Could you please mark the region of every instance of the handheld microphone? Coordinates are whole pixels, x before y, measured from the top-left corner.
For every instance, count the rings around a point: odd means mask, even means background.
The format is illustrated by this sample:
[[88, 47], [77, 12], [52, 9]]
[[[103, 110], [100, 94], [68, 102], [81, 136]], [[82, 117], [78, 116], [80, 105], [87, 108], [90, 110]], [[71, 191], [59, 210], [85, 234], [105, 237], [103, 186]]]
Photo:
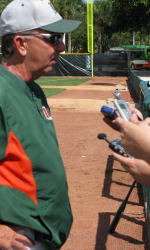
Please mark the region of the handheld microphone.
[[110, 148], [115, 152], [119, 154], [124, 156], [125, 157], [133, 158], [132, 156], [126, 153], [124, 149], [121, 145], [121, 144], [120, 140], [116, 140], [112, 141], [112, 142], [108, 140], [106, 134], [102, 133], [98, 134], [98, 139], [103, 139], [109, 144], [109, 148]]

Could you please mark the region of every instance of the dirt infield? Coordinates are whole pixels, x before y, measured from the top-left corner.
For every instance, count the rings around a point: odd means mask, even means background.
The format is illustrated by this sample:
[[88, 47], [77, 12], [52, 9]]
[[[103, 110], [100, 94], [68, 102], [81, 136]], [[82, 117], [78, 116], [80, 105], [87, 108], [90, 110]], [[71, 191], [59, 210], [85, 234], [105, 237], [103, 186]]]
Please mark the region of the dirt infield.
[[[48, 99], [49, 105], [53, 108], [57, 108], [63, 110], [65, 107], [65, 110], [69, 111], [86, 112], [99, 112], [101, 106], [107, 104], [107, 105], [111, 106], [111, 102], [108, 105], [107, 101], [109, 99], [113, 99], [113, 92], [117, 89], [121, 90], [123, 92], [121, 92], [124, 99], [128, 102], [133, 103], [133, 102], [127, 89], [126, 82], [126, 78], [124, 77], [115, 77], [117, 78], [109, 77], [96, 77], [91, 80], [81, 85], [77, 86], [62, 86], [67, 90], [59, 94]], [[55, 86], [48, 86], [51, 88], [55, 88]]]
[[122, 168], [119, 163], [113, 161], [111, 151], [105, 141], [101, 141], [97, 139], [98, 133], [106, 133], [110, 141], [119, 137], [119, 133], [113, 130], [104, 123], [102, 114], [99, 112], [101, 105], [108, 103], [111, 105], [112, 93], [119, 84], [122, 95], [128, 102], [133, 103], [133, 102], [127, 89], [125, 77], [98, 77], [78, 86], [69, 88], [64, 92], [50, 98], [48, 98], [48, 102], [51, 107], [53, 117], [59, 142], [60, 149], [65, 167], [68, 181], [71, 204], [74, 217], [74, 221], [70, 235], [62, 250], [120, 250], [122, 249], [141, 250], [145, 249], [145, 242], [146, 236], [144, 222], [144, 210], [140, 187], [135, 187], [132, 193], [124, 213], [113, 236], [107, 233], [110, 223], [114, 217], [115, 212], [125, 197], [133, 181], [132, 177], [126, 172]]

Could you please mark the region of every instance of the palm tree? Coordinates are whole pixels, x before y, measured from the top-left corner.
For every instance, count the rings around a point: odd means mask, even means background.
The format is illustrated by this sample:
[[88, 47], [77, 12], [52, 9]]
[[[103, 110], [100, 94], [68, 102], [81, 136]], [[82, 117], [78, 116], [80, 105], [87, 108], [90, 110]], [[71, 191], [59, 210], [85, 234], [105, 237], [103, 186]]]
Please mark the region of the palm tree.
[[104, 27], [104, 26], [107, 22], [107, 26], [108, 25], [110, 18], [110, 5], [109, 1], [101, 0], [103, 1], [95, 1], [94, 4], [94, 27], [97, 27], [98, 39], [98, 53], [102, 53], [102, 34]]
[[[59, 0], [53, 0], [54, 5], [57, 10], [63, 18], [68, 19], [75, 19], [75, 17], [76, 13], [80, 11], [80, 9], [82, 9], [83, 4], [82, 0], [78, 0], [74, 1], [70, 0], [63, 0], [65, 1]], [[68, 51], [70, 54], [72, 50], [71, 45], [71, 33], [68, 33]]]

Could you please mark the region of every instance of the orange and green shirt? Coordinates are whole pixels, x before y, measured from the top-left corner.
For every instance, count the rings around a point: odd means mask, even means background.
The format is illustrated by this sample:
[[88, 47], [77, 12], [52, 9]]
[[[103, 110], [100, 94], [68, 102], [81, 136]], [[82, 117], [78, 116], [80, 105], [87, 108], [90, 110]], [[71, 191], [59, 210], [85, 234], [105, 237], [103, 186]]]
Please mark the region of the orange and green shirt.
[[3, 222], [18, 225], [32, 229], [44, 235], [45, 241], [49, 245], [48, 249], [59, 249], [68, 237], [72, 222], [72, 215], [69, 201], [66, 177], [62, 160], [59, 151], [57, 139], [50, 111], [44, 94], [41, 88], [34, 82], [26, 83], [21, 79], [0, 65], [0, 220]]

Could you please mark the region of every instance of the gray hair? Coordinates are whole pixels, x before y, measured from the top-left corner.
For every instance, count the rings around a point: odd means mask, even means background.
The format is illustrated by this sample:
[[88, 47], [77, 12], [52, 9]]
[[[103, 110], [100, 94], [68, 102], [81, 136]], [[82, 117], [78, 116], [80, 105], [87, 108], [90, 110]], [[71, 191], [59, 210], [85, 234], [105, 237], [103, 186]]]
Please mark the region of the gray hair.
[[[12, 56], [14, 54], [15, 50], [14, 42], [14, 38], [17, 34], [7, 34], [1, 37], [1, 47], [2, 57], [4, 58], [8, 58]], [[31, 36], [26, 36], [26, 39], [33, 39], [33, 37]], [[29, 34], [30, 32], [34, 32], [32, 31], [27, 31], [22, 33], [24, 34], [28, 33]], [[21, 36], [21, 33], [18, 33], [18, 36], [20, 34]]]

